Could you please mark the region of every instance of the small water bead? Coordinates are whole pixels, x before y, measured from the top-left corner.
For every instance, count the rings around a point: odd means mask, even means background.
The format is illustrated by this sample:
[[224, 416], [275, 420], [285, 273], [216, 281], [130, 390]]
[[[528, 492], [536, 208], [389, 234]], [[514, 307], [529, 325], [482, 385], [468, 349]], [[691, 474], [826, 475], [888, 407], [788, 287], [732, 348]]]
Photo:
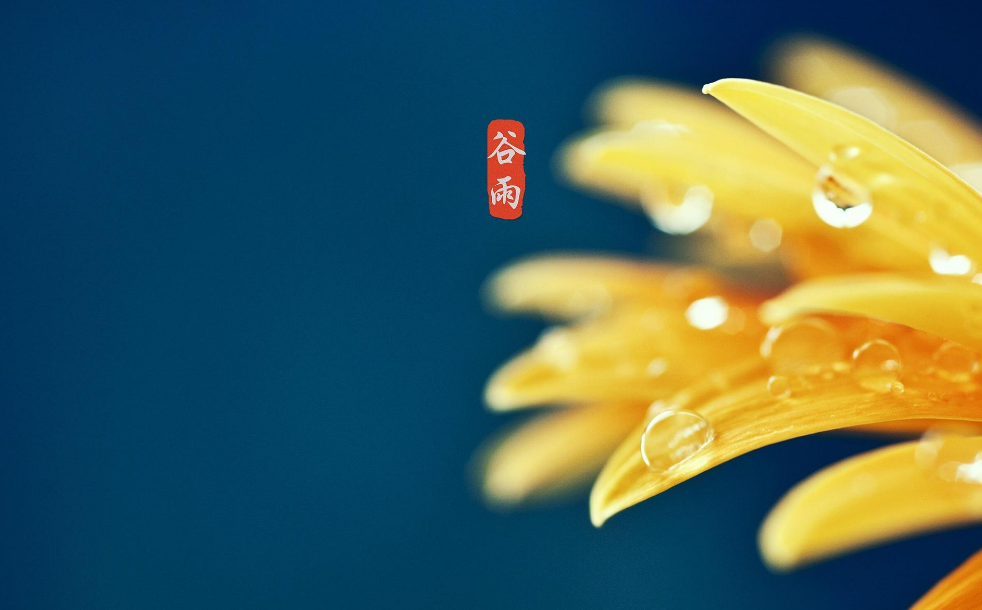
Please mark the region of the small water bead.
[[839, 332], [830, 323], [818, 318], [804, 318], [804, 319], [773, 327], [767, 333], [760, 347], [761, 355], [769, 361], [776, 373], [807, 372], [832, 367], [845, 356], [846, 350]]
[[903, 394], [906, 389], [903, 383], [895, 381], [888, 384], [888, 388], [889, 392], [895, 396], [899, 396]]
[[640, 193], [642, 206], [656, 228], [666, 233], [676, 235], [687, 235], [701, 228], [711, 218], [714, 198], [712, 191], [707, 186], [697, 185], [686, 188], [683, 195], [674, 202], [666, 187], [659, 183], [653, 183], [643, 186]]
[[729, 307], [726, 301], [718, 296], [699, 299], [690, 304], [685, 313], [685, 316], [690, 325], [701, 330], [707, 330], [719, 327], [725, 323], [728, 317], [729, 311]]
[[974, 274], [976, 269], [976, 265], [974, 261], [967, 256], [959, 254], [951, 254], [943, 247], [935, 244], [931, 249], [929, 255], [929, 263], [933, 271], [939, 275], [954, 276], [965, 276]]
[[567, 370], [574, 368], [579, 360], [579, 353], [570, 331], [560, 327], [554, 327], [544, 331], [536, 344], [536, 350], [549, 362], [558, 369]]
[[791, 396], [792, 392], [791, 385], [787, 377], [781, 376], [772, 376], [768, 379], [767, 386], [768, 391], [774, 396], [778, 398], [787, 398]]
[[779, 247], [781, 243], [783, 231], [781, 225], [774, 220], [769, 218], [763, 218], [755, 221], [750, 228], [749, 233], [749, 238], [753, 247], [765, 253], [770, 253]]
[[979, 363], [977, 353], [959, 344], [952, 342], [945, 342], [938, 349], [932, 357], [937, 367], [937, 372], [939, 376], [950, 381], [961, 382], [969, 381], [979, 370]]
[[859, 385], [868, 390], [885, 393], [895, 391], [893, 384], [898, 382], [902, 368], [899, 350], [891, 343], [885, 340], [877, 339], [865, 343], [854, 351], [852, 371], [854, 379]]
[[857, 147], [843, 147], [833, 151], [828, 162], [820, 167], [817, 173], [812, 194], [813, 207], [821, 220], [834, 228], [854, 228], [864, 223], [871, 216], [873, 208], [870, 192], [867, 188], [849, 176], [849, 167], [861, 155]]
[[648, 468], [656, 472], [664, 472], [684, 462], [700, 451], [710, 443], [714, 436], [714, 430], [708, 421], [702, 416], [694, 412], [680, 409], [669, 408], [658, 413], [649, 421], [641, 438], [641, 456]]
[[655, 358], [649, 362], [646, 368], [646, 373], [649, 377], [656, 378], [664, 374], [668, 368], [668, 361], [664, 358]]

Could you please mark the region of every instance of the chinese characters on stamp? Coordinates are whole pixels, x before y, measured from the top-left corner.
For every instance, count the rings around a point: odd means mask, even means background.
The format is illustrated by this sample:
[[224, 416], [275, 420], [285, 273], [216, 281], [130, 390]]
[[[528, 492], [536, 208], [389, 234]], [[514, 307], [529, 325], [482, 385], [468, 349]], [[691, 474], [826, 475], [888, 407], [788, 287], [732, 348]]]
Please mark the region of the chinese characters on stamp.
[[526, 154], [524, 148], [524, 127], [520, 121], [497, 119], [489, 122], [487, 136], [487, 175], [489, 203], [489, 209], [492, 216], [504, 219], [515, 219], [521, 216], [525, 187], [524, 158]]

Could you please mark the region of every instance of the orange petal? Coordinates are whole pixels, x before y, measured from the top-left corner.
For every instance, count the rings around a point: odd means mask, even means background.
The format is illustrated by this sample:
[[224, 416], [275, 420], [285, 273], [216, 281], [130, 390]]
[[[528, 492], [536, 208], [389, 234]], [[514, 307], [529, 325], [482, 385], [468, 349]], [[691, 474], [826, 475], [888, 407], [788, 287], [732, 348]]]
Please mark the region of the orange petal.
[[780, 82], [794, 89], [832, 101], [874, 121], [904, 138], [945, 164], [952, 165], [982, 160], [982, 130], [974, 119], [947, 100], [897, 72], [850, 48], [817, 38], [804, 37], [792, 39], [779, 45], [774, 54], [774, 70]]
[[862, 226], [874, 231], [883, 243], [892, 244], [891, 249], [916, 253], [925, 264], [938, 246], [953, 256], [964, 256], [972, 260], [982, 260], [982, 243], [976, 237], [982, 233], [982, 195], [938, 162], [907, 142], [865, 118], [833, 104], [784, 87], [743, 79], [725, 79], [707, 86], [703, 89], [749, 119], [823, 171], [826, 186], [844, 189], [849, 204], [855, 206], [861, 202], [872, 205], [872, 213]]
[[540, 404], [582, 403], [616, 400], [650, 402], [674, 393], [734, 359], [757, 352], [763, 330], [753, 317], [759, 300], [737, 293], [721, 291], [712, 296], [683, 300], [666, 296], [660, 301], [621, 307], [608, 315], [589, 319], [569, 327], [548, 330], [533, 348], [519, 355], [501, 367], [488, 382], [484, 398], [492, 409], [505, 410]]
[[640, 441], [646, 426], [639, 427], [615, 452], [595, 483], [591, 497], [591, 519], [598, 526], [617, 512], [653, 496], [719, 464], [755, 449], [793, 438], [836, 429], [897, 420], [933, 418], [982, 421], [982, 415], [976, 407], [982, 395], [978, 389], [945, 395], [911, 391], [898, 395], [867, 390], [860, 386], [850, 374], [837, 374], [831, 379], [793, 380], [790, 397], [769, 388], [770, 368], [761, 363], [749, 380], [732, 379], [721, 390], [719, 378], [705, 382], [695, 394], [696, 398], [674, 397], [668, 401], [671, 406], [699, 413], [713, 429], [713, 439], [694, 455], [666, 470], [650, 470], [641, 456]]
[[486, 291], [493, 305], [505, 311], [542, 313], [547, 316], [560, 319], [569, 319], [602, 312], [619, 303], [656, 301], [667, 299], [691, 299], [709, 295], [720, 289], [721, 282], [710, 273], [687, 268], [612, 257], [572, 255], [540, 255], [509, 265], [494, 275], [487, 284]]
[[975, 610], [982, 606], [982, 552], [978, 552], [936, 585], [916, 603], [912, 606], [910, 610]]
[[937, 276], [916, 277], [883, 274], [816, 279], [798, 285], [764, 304], [760, 312], [762, 320], [773, 325], [805, 314], [818, 312], [869, 317], [905, 325], [957, 342], [975, 349], [982, 349], [982, 286], [962, 280]]
[[974, 466], [976, 457], [982, 450], [982, 438], [948, 436], [931, 441], [910, 442], [869, 452], [828, 467], [799, 484], [782, 499], [767, 518], [760, 532], [759, 544], [764, 558], [774, 569], [789, 569], [834, 555], [895, 539], [925, 532], [982, 520], [982, 486], [975, 480], [966, 482], [945, 475], [945, 469]]
[[640, 403], [598, 404], [556, 411], [535, 418], [493, 442], [483, 459], [483, 491], [489, 502], [501, 505], [511, 505], [530, 499], [558, 494], [586, 482], [599, 471], [605, 461], [627, 433], [642, 419], [647, 405]]

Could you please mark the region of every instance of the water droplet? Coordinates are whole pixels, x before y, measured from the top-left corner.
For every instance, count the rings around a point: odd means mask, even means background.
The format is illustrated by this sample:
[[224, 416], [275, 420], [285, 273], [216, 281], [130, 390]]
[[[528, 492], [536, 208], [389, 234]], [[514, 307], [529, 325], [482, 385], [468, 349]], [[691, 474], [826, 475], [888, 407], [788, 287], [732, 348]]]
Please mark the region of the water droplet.
[[772, 219], [765, 218], [756, 220], [749, 229], [749, 238], [753, 247], [763, 252], [768, 253], [773, 251], [780, 246], [782, 239], [782, 226]]
[[768, 379], [767, 386], [768, 391], [777, 398], [786, 398], [790, 397], [792, 392], [790, 383], [786, 376], [772, 376]]
[[669, 409], [660, 412], [654, 416], [648, 424], [641, 438], [641, 453], [643, 461], [653, 471], [664, 472], [682, 463], [700, 451], [712, 441], [714, 434], [712, 427], [706, 419], [698, 414], [687, 410]]
[[668, 361], [664, 358], [655, 358], [649, 362], [646, 368], [647, 376], [656, 378], [659, 377], [665, 373], [668, 367]]
[[936, 365], [938, 375], [945, 379], [961, 383], [970, 380], [979, 370], [979, 363], [977, 353], [955, 342], [945, 342], [937, 349], [932, 358]]
[[725, 300], [717, 296], [712, 297], [708, 297], [697, 300], [690, 304], [685, 313], [685, 316], [690, 325], [701, 330], [707, 330], [719, 327], [727, 320], [729, 307]]
[[873, 207], [869, 189], [847, 175], [849, 166], [860, 154], [859, 149], [855, 147], [845, 147], [835, 150], [830, 156], [829, 162], [821, 166], [817, 172], [812, 197], [813, 206], [820, 219], [834, 228], [854, 228], [865, 222], [871, 216]]
[[939, 453], [944, 443], [944, 434], [937, 430], [929, 429], [923, 434], [915, 448], [914, 457], [916, 463], [923, 468], [931, 468], [936, 464]]
[[865, 343], [853, 352], [853, 376], [857, 383], [865, 389], [880, 392], [893, 392], [893, 385], [899, 378], [901, 371], [901, 363], [899, 351], [893, 344], [885, 340], [877, 339]]
[[975, 262], [967, 256], [958, 254], [954, 255], [950, 254], [946, 249], [938, 245], [933, 245], [929, 254], [929, 262], [931, 267], [934, 272], [940, 275], [955, 276], [964, 276], [974, 274], [976, 267]]
[[839, 333], [830, 323], [818, 318], [806, 318], [804, 319], [773, 327], [769, 330], [760, 347], [761, 355], [768, 360], [775, 371], [781, 373], [814, 369], [818, 370], [833, 366], [838, 361], [842, 360], [846, 352]]
[[890, 393], [896, 396], [900, 396], [905, 392], [905, 388], [904, 384], [898, 381], [894, 381], [888, 385], [888, 389]]
[[569, 370], [575, 367], [579, 358], [578, 350], [570, 332], [566, 328], [556, 327], [544, 330], [536, 345], [536, 350], [549, 362], [559, 370]]
[[700, 185], [688, 187], [677, 203], [673, 202], [665, 187], [657, 182], [642, 187], [640, 195], [642, 205], [655, 227], [666, 233], [677, 235], [690, 234], [705, 225], [712, 213], [714, 195], [708, 187]]

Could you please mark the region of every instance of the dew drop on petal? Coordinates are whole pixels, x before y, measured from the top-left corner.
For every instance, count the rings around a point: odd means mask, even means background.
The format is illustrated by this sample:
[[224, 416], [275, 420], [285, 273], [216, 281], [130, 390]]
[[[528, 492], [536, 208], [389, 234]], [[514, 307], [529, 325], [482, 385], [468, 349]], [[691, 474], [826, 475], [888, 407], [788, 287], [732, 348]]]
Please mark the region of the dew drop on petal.
[[664, 358], [656, 358], [651, 360], [646, 367], [646, 374], [650, 377], [657, 378], [664, 374], [668, 368], [668, 361]]
[[868, 390], [885, 393], [894, 391], [894, 383], [898, 382], [902, 367], [899, 351], [893, 344], [885, 340], [877, 339], [865, 343], [854, 351], [852, 371], [853, 377], [858, 384]]
[[832, 366], [838, 361], [842, 360], [846, 353], [840, 334], [830, 323], [818, 318], [806, 318], [770, 328], [760, 347], [761, 355], [768, 360], [775, 371], [781, 373], [811, 369], [820, 369]]
[[954, 276], [965, 276], [974, 274], [976, 269], [976, 265], [974, 261], [966, 255], [949, 253], [946, 249], [938, 245], [933, 245], [929, 254], [929, 263], [933, 271], [939, 275]]
[[712, 441], [714, 434], [713, 428], [704, 417], [691, 411], [676, 409], [668, 409], [656, 414], [647, 425], [641, 439], [641, 457], [651, 471], [664, 472], [680, 464], [695, 455]]
[[554, 327], [544, 331], [538, 341], [535, 348], [542, 356], [548, 362], [558, 369], [563, 370], [569, 370], [575, 367], [579, 359], [579, 352], [570, 332], [566, 329], [559, 327]]
[[751, 226], [749, 232], [749, 239], [754, 248], [766, 253], [770, 253], [780, 246], [782, 239], [782, 227], [775, 220], [768, 218], [763, 218], [755, 221]]
[[957, 343], [951, 342], [945, 342], [937, 349], [932, 358], [936, 365], [936, 370], [939, 376], [948, 380], [958, 382], [966, 382], [979, 371], [978, 355], [972, 350]]
[[642, 206], [656, 228], [668, 234], [683, 235], [692, 233], [705, 225], [711, 216], [714, 198], [713, 192], [707, 187], [700, 185], [688, 187], [677, 203], [672, 201], [667, 189], [658, 183], [643, 187], [640, 194]]
[[872, 213], [873, 208], [870, 190], [848, 176], [848, 165], [860, 155], [859, 149], [855, 147], [845, 147], [832, 152], [830, 160], [817, 170], [812, 196], [813, 207], [821, 220], [834, 228], [854, 228], [864, 223]]
[[928, 429], [919, 440], [915, 448], [914, 455], [915, 462], [923, 468], [932, 468], [937, 462], [939, 453], [944, 443], [944, 434], [936, 430]]
[[790, 397], [792, 392], [790, 383], [787, 377], [781, 376], [772, 376], [768, 379], [767, 386], [769, 393], [778, 398], [786, 398]]
[[719, 327], [726, 322], [729, 312], [729, 307], [726, 301], [722, 298], [717, 296], [699, 299], [691, 303], [685, 312], [685, 316], [690, 325], [701, 330], [707, 330]]

